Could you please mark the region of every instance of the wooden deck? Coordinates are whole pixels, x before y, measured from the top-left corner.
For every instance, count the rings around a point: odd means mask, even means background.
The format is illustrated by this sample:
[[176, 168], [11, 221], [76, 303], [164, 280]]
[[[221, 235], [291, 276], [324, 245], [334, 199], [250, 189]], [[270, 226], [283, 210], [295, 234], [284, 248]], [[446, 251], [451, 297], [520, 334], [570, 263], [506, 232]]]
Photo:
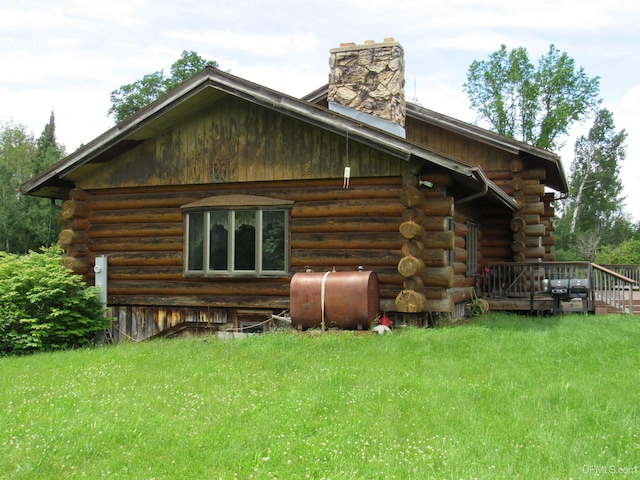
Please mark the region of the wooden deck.
[[[586, 262], [551, 262], [547, 263], [518, 263], [490, 264], [489, 275], [479, 277], [479, 294], [489, 302], [490, 309], [496, 311], [516, 311], [542, 315], [552, 313], [553, 301], [551, 294], [545, 287], [546, 279], [576, 278], [586, 279], [590, 286], [587, 313], [600, 315], [605, 314], [625, 313], [640, 314], [640, 293], [636, 279], [640, 277], [640, 266], [626, 266], [618, 273], [618, 266], [610, 266], [604, 267]], [[561, 301], [558, 313], [583, 313], [581, 298], [575, 298], [567, 301]]]
[[[532, 313], [540, 315], [546, 314], [550, 314], [552, 309], [552, 298], [549, 296], [540, 295], [533, 298], [533, 304], [530, 298], [486, 298], [492, 311], [512, 311]], [[601, 300], [593, 301], [589, 300], [588, 313], [592, 314], [601, 315], [625, 313]], [[558, 313], [582, 313], [582, 306], [580, 300], [575, 299], [570, 302], [561, 302], [562, 312]], [[640, 292], [634, 292], [633, 309], [633, 314], [640, 314]]]
[[[538, 314], [539, 315], [552, 313], [552, 297], [547, 295], [536, 295], [532, 298], [485, 298], [489, 303], [490, 310], [497, 311], [520, 311]], [[574, 299], [573, 301], [561, 302], [562, 313], [582, 313], [582, 304], [580, 299]], [[597, 304], [594, 307], [594, 302], [589, 301], [588, 313], [595, 313]]]

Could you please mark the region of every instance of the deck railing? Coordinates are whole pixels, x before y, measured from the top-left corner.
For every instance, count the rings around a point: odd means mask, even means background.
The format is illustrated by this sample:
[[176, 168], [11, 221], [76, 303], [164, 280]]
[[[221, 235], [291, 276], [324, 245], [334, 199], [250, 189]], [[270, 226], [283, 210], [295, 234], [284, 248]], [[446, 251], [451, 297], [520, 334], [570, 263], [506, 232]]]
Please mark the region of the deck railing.
[[[533, 302], [534, 297], [549, 295], [548, 286], [548, 281], [558, 279], [588, 279], [590, 287], [589, 297], [591, 301], [600, 300], [622, 312], [633, 313], [633, 288], [637, 280], [609, 268], [587, 262], [543, 262], [541, 263], [493, 263], [488, 265], [479, 277], [478, 288], [480, 296], [499, 298], [528, 298]], [[620, 272], [637, 274], [640, 281], [640, 266], [623, 266], [628, 269]]]
[[582, 278], [586, 279], [590, 278], [590, 262], [543, 262], [541, 263], [493, 263], [488, 265], [480, 279], [480, 292], [483, 296], [492, 297], [524, 298], [532, 295], [545, 293], [547, 289], [545, 280]]
[[[619, 311], [627, 313], [634, 313], [634, 286], [637, 284], [635, 280], [603, 266], [592, 264], [592, 286], [594, 297], [613, 307]], [[629, 269], [625, 271], [632, 273]]]
[[633, 280], [636, 282], [634, 286], [635, 290], [636, 289], [640, 288], [640, 265], [636, 264], [600, 264], [600, 266], [606, 269]]

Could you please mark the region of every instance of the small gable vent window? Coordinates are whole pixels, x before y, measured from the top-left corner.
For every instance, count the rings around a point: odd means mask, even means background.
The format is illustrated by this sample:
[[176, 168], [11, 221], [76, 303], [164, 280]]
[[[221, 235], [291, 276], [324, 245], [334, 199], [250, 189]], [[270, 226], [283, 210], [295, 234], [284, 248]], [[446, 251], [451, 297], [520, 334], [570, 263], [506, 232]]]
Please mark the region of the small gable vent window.
[[223, 195], [204, 199], [181, 207], [185, 216], [184, 269], [185, 275], [196, 276], [271, 276], [286, 275], [289, 270], [289, 221], [292, 202], [273, 198], [247, 195]]

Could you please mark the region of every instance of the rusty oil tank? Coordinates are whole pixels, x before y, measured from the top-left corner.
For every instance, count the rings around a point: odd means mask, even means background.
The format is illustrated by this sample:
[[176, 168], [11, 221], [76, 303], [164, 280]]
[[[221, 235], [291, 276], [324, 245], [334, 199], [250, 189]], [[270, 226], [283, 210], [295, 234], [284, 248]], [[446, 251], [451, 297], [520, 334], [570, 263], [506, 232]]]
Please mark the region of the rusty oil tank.
[[377, 275], [371, 271], [350, 271], [342, 272], [331, 271], [327, 272], [305, 272], [293, 274], [290, 285], [290, 316], [294, 328], [303, 329], [322, 327], [324, 321], [324, 328], [355, 329], [368, 329], [379, 311], [379, 285]]

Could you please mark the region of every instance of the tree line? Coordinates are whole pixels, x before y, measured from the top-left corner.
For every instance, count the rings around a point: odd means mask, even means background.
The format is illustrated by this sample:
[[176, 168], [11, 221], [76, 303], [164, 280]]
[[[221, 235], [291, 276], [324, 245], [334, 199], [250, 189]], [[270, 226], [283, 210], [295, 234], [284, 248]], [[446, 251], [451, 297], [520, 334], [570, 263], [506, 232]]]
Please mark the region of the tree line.
[[0, 192], [0, 250], [9, 253], [25, 253], [32, 250], [37, 250], [42, 246], [49, 246], [57, 241], [60, 229], [57, 219], [60, 210], [49, 199], [20, 195], [17, 189], [20, 185], [59, 161], [65, 154], [64, 146], [57, 142], [55, 134], [55, 118], [53, 112], [39, 137], [35, 138], [23, 124], [11, 122], [0, 125], [0, 181], [2, 186]]

